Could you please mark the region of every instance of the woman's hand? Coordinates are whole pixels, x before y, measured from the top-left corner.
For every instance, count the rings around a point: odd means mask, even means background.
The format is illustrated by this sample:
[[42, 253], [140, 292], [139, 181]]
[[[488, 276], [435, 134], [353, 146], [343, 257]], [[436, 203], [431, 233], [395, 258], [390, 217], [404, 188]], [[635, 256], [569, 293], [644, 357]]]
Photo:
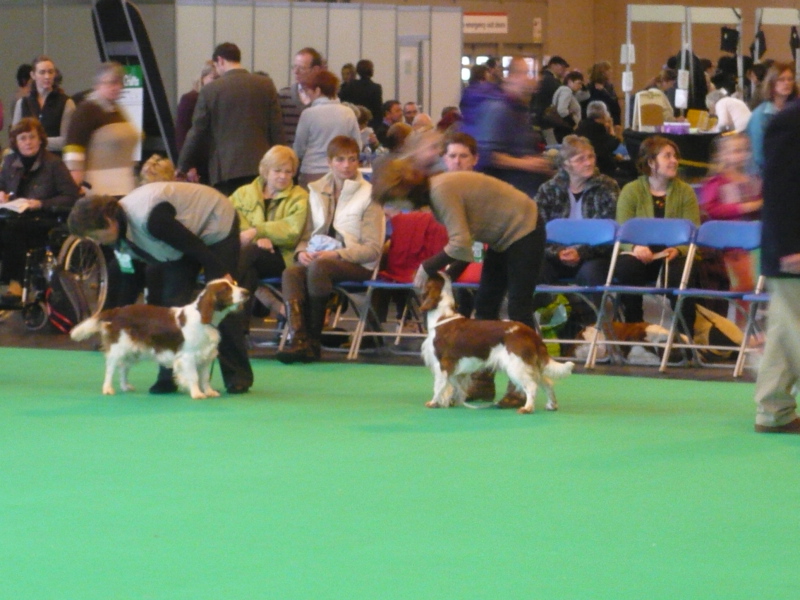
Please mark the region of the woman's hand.
[[334, 260], [338, 260], [340, 257], [337, 251], [331, 250], [323, 251], [314, 253], [313, 258], [315, 260], [325, 259]]
[[680, 254], [679, 250], [675, 248], [669, 247], [671, 248], [666, 248], [664, 251], [666, 254], [665, 260], [668, 262], [671, 261], [679, 256]]
[[304, 251], [297, 254], [297, 260], [301, 265], [306, 266], [310, 265], [314, 258], [314, 254]]
[[793, 274], [800, 274], [800, 253], [784, 256], [780, 258], [780, 268], [781, 272]]
[[257, 234], [255, 227], [247, 229], [240, 232], [240, 243], [242, 247], [247, 246], [254, 242]]
[[636, 258], [645, 264], [649, 264], [653, 259], [653, 254], [649, 247], [645, 246], [634, 246], [632, 252], [635, 258]]
[[578, 265], [580, 261], [580, 256], [576, 248], [572, 247], [568, 247], [563, 249], [558, 252], [558, 257], [561, 262], [567, 266], [573, 267]]
[[756, 199], [758, 200], [747, 201], [740, 204], [743, 213], [747, 213], [756, 212], [762, 209], [763, 203], [763, 199]]
[[274, 253], [275, 249], [274, 245], [269, 238], [263, 238], [256, 240], [256, 244], [260, 249]]
[[5, 203], [7, 203], [9, 200], [9, 195], [2, 191], [0, 191], [0, 204]]

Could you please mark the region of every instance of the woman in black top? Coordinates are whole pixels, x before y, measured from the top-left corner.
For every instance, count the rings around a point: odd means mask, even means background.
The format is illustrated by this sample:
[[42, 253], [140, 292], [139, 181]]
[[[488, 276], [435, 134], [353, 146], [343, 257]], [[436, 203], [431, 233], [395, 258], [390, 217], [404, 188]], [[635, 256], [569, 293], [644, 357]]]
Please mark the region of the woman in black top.
[[48, 56], [37, 56], [33, 61], [31, 72], [32, 81], [30, 93], [18, 100], [15, 106], [12, 126], [16, 124], [23, 118], [31, 117], [38, 119], [42, 124], [47, 135], [47, 149], [52, 152], [61, 153], [64, 145], [67, 131], [72, 115], [75, 110], [75, 103], [55, 83], [57, 71], [53, 61]]

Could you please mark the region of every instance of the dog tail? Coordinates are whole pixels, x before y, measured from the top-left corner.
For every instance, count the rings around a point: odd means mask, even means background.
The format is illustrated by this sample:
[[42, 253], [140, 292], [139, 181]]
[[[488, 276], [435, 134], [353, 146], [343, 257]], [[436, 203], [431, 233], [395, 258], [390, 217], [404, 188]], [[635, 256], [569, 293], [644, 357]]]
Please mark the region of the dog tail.
[[564, 378], [570, 375], [574, 367], [574, 362], [568, 362], [562, 363], [551, 359], [545, 367], [543, 371], [545, 376], [551, 379], [559, 379]]
[[70, 332], [70, 337], [75, 341], [82, 341], [87, 339], [100, 332], [102, 327], [102, 322], [95, 317], [91, 317], [83, 321], [74, 327]]

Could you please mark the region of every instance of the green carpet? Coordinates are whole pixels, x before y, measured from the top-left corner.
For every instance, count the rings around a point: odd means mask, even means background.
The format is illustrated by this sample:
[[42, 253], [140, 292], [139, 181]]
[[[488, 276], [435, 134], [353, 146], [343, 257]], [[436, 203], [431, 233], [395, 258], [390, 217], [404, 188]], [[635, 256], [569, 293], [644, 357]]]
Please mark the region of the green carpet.
[[99, 353], [8, 349], [0, 350], [0, 599], [98, 599], [438, 599], [795, 599], [799, 551], [790, 524], [800, 501], [797, 471], [800, 437], [753, 434], [752, 385], [577, 374], [557, 386], [561, 411], [521, 416], [510, 410], [424, 409], [433, 381], [424, 367], [327, 364], [288, 366], [257, 360], [254, 394], [196, 402], [183, 395], [152, 397], [145, 393], [156, 372], [152, 363], [133, 368], [132, 381], [142, 392], [101, 396], [103, 360]]

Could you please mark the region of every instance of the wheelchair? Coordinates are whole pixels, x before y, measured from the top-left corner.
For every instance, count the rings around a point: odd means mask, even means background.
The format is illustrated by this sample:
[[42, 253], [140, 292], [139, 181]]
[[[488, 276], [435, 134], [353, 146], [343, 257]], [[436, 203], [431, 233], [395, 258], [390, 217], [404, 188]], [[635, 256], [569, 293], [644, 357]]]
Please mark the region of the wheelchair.
[[[97, 315], [102, 309], [105, 303], [108, 291], [108, 272], [105, 258], [100, 246], [94, 241], [69, 234], [60, 227], [56, 227], [50, 233], [51, 246], [31, 249], [27, 253], [20, 301], [14, 304], [1, 304], [0, 310], [21, 310], [24, 326], [31, 331], [41, 330], [49, 323], [50, 311], [47, 301], [47, 293], [53, 273], [58, 266], [76, 281], [89, 307], [88, 317]], [[59, 247], [57, 256], [51, 251], [50, 247]]]

